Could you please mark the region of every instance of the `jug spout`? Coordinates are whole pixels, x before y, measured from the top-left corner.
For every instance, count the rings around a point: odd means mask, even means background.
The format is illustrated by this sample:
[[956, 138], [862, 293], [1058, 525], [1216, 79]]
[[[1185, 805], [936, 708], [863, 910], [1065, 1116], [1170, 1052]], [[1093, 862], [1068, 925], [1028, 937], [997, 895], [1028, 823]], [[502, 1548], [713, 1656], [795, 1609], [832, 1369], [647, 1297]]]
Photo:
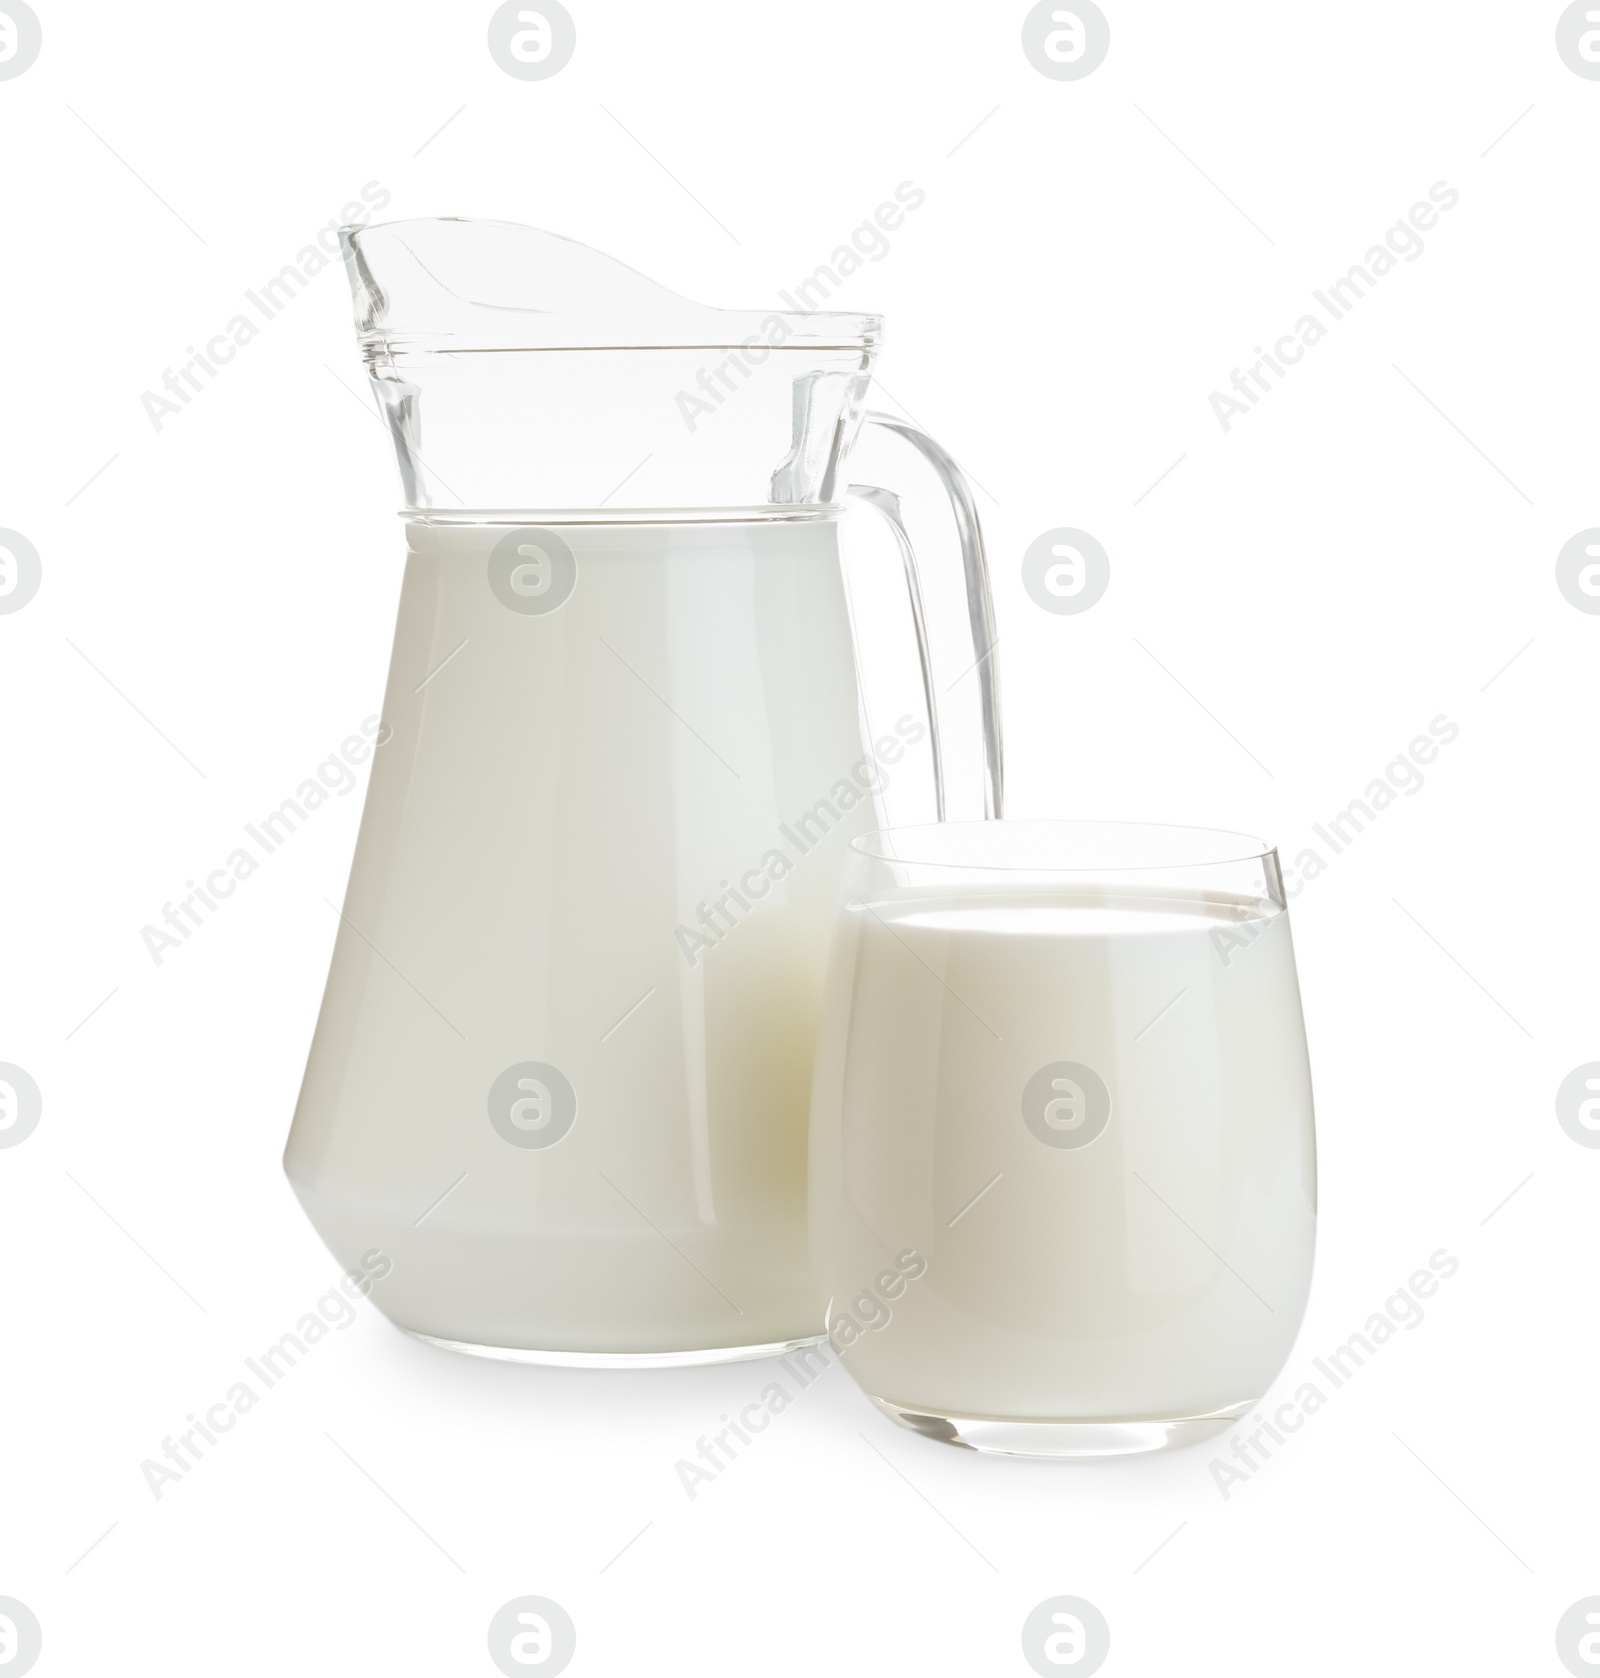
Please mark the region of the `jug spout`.
[[882, 322], [876, 315], [723, 310], [693, 303], [596, 250], [546, 231], [499, 221], [439, 217], [341, 229], [361, 351], [397, 450], [406, 508], [449, 516], [452, 511], [602, 512], [607, 519], [672, 518], [728, 510], [742, 517], [799, 518], [843, 496], [843, 463], [860, 422]]

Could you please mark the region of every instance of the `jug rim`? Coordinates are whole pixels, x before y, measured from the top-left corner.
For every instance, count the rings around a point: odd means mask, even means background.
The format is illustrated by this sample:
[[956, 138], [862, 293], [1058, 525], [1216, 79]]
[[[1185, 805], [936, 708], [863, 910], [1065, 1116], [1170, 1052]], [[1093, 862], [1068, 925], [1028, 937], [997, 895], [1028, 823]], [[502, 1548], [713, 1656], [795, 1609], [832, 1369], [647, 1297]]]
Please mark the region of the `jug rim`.
[[841, 519], [850, 508], [839, 502], [771, 503], [742, 506], [673, 507], [515, 508], [482, 509], [476, 508], [401, 507], [396, 513], [404, 522], [435, 526], [505, 525], [515, 527], [540, 526], [575, 526], [789, 523], [823, 523]]
[[[765, 355], [779, 349], [873, 353], [882, 344], [883, 316], [870, 312], [792, 308], [725, 309], [699, 304], [648, 279], [630, 266], [563, 235], [502, 219], [446, 216], [342, 224], [338, 233], [355, 304], [358, 339], [365, 350], [396, 354], [691, 350]], [[802, 284], [798, 298], [780, 294], [786, 304], [810, 301]]]

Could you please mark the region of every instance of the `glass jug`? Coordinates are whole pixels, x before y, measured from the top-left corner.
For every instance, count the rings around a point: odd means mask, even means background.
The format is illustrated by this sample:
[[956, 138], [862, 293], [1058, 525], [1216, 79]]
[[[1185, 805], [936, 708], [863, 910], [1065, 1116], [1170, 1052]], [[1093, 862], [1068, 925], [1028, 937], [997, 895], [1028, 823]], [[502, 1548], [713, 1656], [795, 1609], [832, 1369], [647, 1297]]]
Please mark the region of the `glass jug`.
[[[765, 1355], [817, 1339], [824, 1329], [806, 1239], [807, 1112], [826, 958], [849, 839], [882, 825], [883, 768], [923, 738], [920, 718], [865, 739], [839, 551], [845, 461], [860, 424], [881, 323], [876, 316], [718, 311], [692, 304], [583, 245], [509, 223], [441, 218], [342, 230], [362, 352], [400, 461], [408, 551], [380, 737], [327, 986], [284, 1163], [310, 1220], [342, 1264], [382, 1272], [371, 1297], [402, 1330], [455, 1349], [525, 1361], [597, 1365], [707, 1362]], [[867, 415], [912, 443], [936, 469], [956, 514], [982, 699], [986, 814], [999, 815], [1003, 788], [993, 622], [979, 523], [966, 483], [938, 445], [901, 421]], [[917, 627], [941, 818], [943, 781], [915, 562], [890, 491], [855, 489], [894, 529]]]

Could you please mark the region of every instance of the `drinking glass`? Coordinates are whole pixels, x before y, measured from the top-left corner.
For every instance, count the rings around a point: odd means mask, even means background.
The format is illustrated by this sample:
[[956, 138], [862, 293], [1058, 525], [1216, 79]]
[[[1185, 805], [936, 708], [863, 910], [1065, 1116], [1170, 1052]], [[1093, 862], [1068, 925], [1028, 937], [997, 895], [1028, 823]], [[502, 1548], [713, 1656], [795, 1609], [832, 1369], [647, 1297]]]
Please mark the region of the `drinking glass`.
[[832, 952], [813, 1092], [811, 1156], [812, 1248], [831, 1338], [850, 1372], [884, 1414], [927, 1437], [983, 1451], [1045, 1457], [1113, 1456], [1194, 1442], [1221, 1430], [1256, 1405], [1286, 1361], [1305, 1308], [1312, 1268], [1316, 1198], [1312, 1090], [1288, 915], [1276, 851], [1242, 834], [1170, 826], [1008, 820], [901, 828], [856, 837]]

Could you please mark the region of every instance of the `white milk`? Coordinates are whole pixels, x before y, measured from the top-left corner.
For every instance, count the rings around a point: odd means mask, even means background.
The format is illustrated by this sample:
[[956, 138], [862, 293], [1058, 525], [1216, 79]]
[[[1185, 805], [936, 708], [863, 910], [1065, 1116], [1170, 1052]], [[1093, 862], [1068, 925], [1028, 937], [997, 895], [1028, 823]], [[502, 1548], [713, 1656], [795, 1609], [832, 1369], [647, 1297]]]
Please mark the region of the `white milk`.
[[[813, 1115], [812, 1185], [815, 1251], [832, 1330], [853, 1375], [876, 1398], [932, 1416], [1093, 1420], [1203, 1416], [1258, 1399], [1284, 1363], [1300, 1321], [1311, 1275], [1316, 1183], [1309, 1076], [1287, 915], [1233, 902], [1149, 896], [1074, 906], [1059, 894], [1027, 898], [964, 893], [958, 902], [921, 895], [846, 910], [835, 952], [837, 1015], [825, 1024]], [[1108, 1117], [1076, 1071], [1036, 1083], [1030, 1105], [1042, 1141], [1023, 1115], [1029, 1081], [1062, 1062], [1091, 1069], [1109, 1096]]]
[[[815, 1336], [823, 1325], [808, 1266], [805, 1218], [806, 1120], [822, 980], [848, 837], [877, 824], [857, 718], [856, 680], [833, 522], [563, 525], [554, 532], [573, 552], [575, 587], [552, 611], [515, 610], [491, 587], [491, 555], [508, 532], [530, 537], [499, 575], [517, 603], [564, 592], [560, 564], [530, 526], [414, 523], [383, 720], [393, 731], [375, 765], [329, 982], [285, 1165], [314, 1225], [343, 1262], [380, 1247], [394, 1264], [373, 1298], [403, 1328], [469, 1346], [566, 1357], [711, 1353]], [[556, 1068], [576, 1107], [543, 1072], [512, 1080], [491, 1120], [491, 1088], [525, 1062]]]

